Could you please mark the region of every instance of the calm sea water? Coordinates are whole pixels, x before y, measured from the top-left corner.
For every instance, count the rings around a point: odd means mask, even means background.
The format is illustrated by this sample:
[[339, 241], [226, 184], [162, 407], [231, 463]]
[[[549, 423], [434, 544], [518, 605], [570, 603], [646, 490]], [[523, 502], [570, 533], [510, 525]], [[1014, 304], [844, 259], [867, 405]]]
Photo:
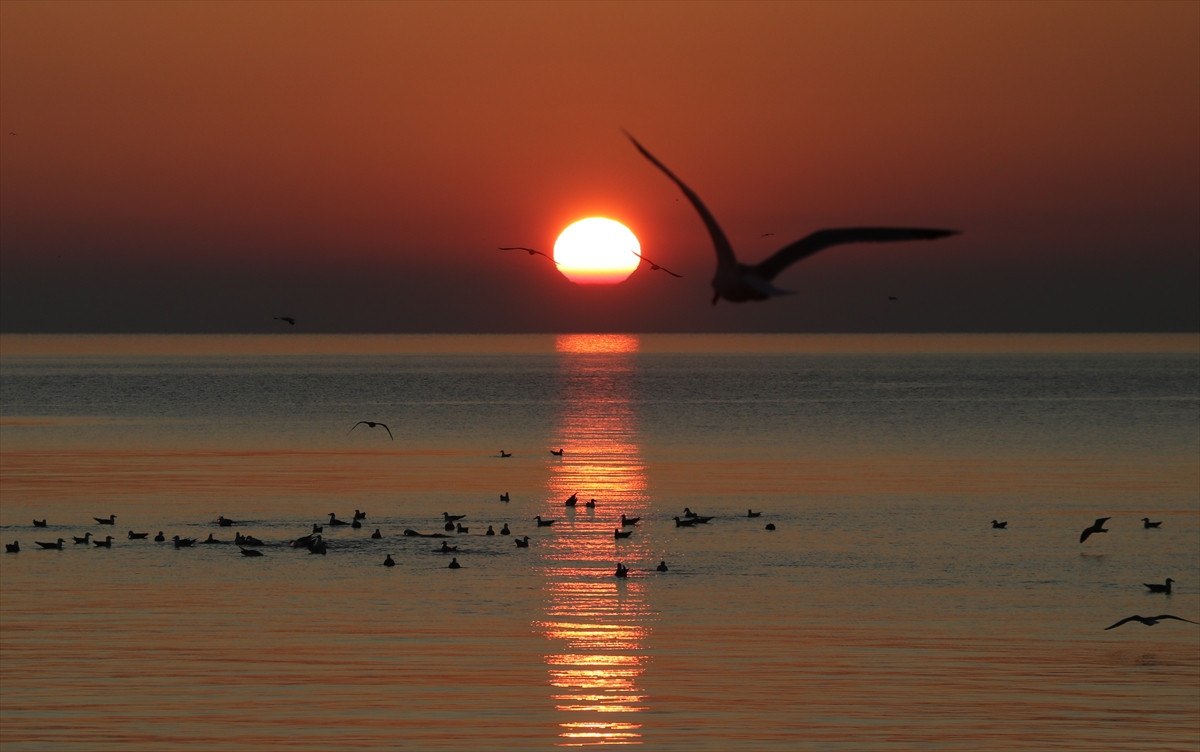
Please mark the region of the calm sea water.
[[[1200, 748], [1200, 626], [1179, 621], [1103, 629], [1126, 615], [1170, 613], [1200, 622], [1200, 339], [1185, 337], [462, 336], [458, 337], [5, 337], [0, 340], [0, 537], [22, 549], [0, 557], [0, 741], [7, 750], [530, 749], [621, 743], [665, 750], [1195, 750]], [[264, 539], [264, 557], [244, 558], [232, 544], [180, 548], [127, 538], [128, 530], [229, 541], [237, 531]], [[334, 514], [348, 521], [356, 508], [368, 513], [363, 529], [325, 527], [325, 557], [284, 545]], [[403, 536], [404, 529], [443, 534], [443, 512], [466, 515], [443, 555], [439, 539]], [[685, 507], [715, 519], [692, 529], [675, 527]], [[1111, 531], [1079, 544], [1079, 531], [1103, 515]], [[115, 536], [111, 549], [71, 543], [86, 532]], [[620, 514], [642, 517], [629, 539], [614, 540]], [[1151, 594], [1141, 583], [1175, 579], [1171, 595]], [[507, 525], [530, 546], [484, 531]], [[62, 538], [65, 550], [37, 550], [35, 542]], [[627, 580], [612, 577], [617, 560], [633, 568]], [[241, 522], [231, 529], [213, 524], [219, 514]], [[92, 519], [117, 514], [112, 529]]]

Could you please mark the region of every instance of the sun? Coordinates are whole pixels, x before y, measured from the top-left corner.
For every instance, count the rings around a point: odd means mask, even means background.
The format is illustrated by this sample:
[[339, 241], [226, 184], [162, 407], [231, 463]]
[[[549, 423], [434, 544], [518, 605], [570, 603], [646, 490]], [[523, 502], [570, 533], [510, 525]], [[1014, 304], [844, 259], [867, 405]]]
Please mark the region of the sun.
[[560, 272], [570, 280], [578, 284], [614, 284], [624, 281], [637, 267], [640, 262], [640, 245], [634, 233], [620, 222], [605, 217], [590, 217], [576, 221], [563, 230], [554, 244], [553, 257]]

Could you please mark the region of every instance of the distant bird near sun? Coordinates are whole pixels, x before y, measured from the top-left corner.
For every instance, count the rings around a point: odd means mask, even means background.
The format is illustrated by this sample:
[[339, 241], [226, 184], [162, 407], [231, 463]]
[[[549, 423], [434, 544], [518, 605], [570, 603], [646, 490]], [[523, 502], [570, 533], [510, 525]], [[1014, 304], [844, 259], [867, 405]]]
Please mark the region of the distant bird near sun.
[[557, 265], [559, 261], [557, 261], [547, 254], [541, 251], [526, 247], [502, 247], [498, 248], [505, 251], [518, 250], [527, 252], [530, 255], [539, 255], [551, 260], [551, 261]]
[[570, 280], [578, 284], [614, 284], [624, 281], [637, 267], [640, 261], [640, 244], [633, 232], [617, 220], [601, 217], [590, 217], [573, 222], [559, 234], [554, 246], [553, 257], [561, 273]]
[[661, 270], [674, 277], [678, 278], [682, 278], [682, 275], [672, 271], [655, 263], [641, 254], [634, 252], [636, 256], [650, 265], [651, 270]]
[[773, 279], [793, 264], [831, 246], [853, 243], [874, 242], [888, 242], [935, 239], [957, 234], [957, 231], [930, 228], [858, 227], [819, 230], [784, 247], [765, 260], [753, 265], [739, 262], [729, 241], [713, 216], [696, 193], [647, 150], [630, 133], [625, 133], [639, 152], [678, 187], [700, 216], [711, 238], [717, 258], [717, 268], [712, 282], [714, 306], [720, 298], [735, 302], [767, 299], [774, 296], [794, 293], [774, 286]]

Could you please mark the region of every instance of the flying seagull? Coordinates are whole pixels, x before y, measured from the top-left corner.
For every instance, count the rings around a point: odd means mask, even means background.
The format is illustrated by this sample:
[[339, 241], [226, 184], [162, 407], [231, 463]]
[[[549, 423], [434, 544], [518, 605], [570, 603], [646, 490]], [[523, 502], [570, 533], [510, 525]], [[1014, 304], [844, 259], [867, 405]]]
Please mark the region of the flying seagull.
[[717, 257], [717, 268], [712, 282], [714, 306], [721, 297], [732, 302], [766, 299], [773, 296], [794, 293], [774, 287], [773, 279], [791, 265], [828, 247], [844, 244], [866, 242], [888, 242], [935, 239], [957, 234], [954, 230], [918, 228], [868, 227], [839, 228], [819, 230], [784, 247], [765, 260], [753, 265], [739, 262], [729, 241], [713, 216], [695, 192], [648, 151], [630, 133], [626, 134], [641, 154], [676, 184], [700, 216], [711, 237]]
[[516, 250], [524, 251], [531, 255], [540, 255], [547, 258], [557, 265], [559, 262], [549, 255], [541, 251], [526, 247], [501, 247], [498, 249], [507, 251]]
[[660, 270], [665, 272], [676, 278], [682, 278], [683, 275], [674, 272], [657, 264], [639, 253], [635, 252], [633, 254], [649, 264], [652, 270]]
[[1155, 626], [1159, 621], [1169, 619], [1182, 621], [1195, 624], [1200, 624], [1200, 623], [1180, 617], [1168, 614], [1161, 614], [1161, 615], [1150, 617], [1144, 617], [1140, 615], [1133, 615], [1125, 618], [1105, 628], [1106, 631], [1120, 626], [1131, 621], [1137, 621], [1147, 626]]
[[272, 318], [275, 320], [279, 320], [287, 323], [290, 325], [294, 326], [296, 322], [294, 317], [286, 316], [277, 316]]
[[358, 425], [366, 425], [368, 428], [383, 427], [393, 441], [395, 439], [387, 425], [381, 422], [371, 421], [360, 421], [352, 427], [348, 433], [352, 432]]
[[1102, 526], [1112, 517], [1105, 517], [1101, 518], [1097, 518], [1093, 525], [1083, 530], [1080, 536], [1080, 543], [1083, 543], [1092, 533], [1106, 533], [1109, 531]]

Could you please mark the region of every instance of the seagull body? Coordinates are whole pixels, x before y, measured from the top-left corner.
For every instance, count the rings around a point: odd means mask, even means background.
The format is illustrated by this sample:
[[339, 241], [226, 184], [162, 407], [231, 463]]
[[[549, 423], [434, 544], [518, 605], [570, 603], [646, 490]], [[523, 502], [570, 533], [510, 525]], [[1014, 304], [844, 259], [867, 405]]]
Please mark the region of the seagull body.
[[526, 247], [501, 247], [498, 249], [506, 251], [518, 250], [527, 252], [530, 256], [537, 255], [543, 256], [548, 259], [556, 265], [560, 264], [551, 256], [541, 251]]
[[1133, 615], [1125, 618], [1105, 628], [1105, 630], [1113, 629], [1131, 621], [1136, 621], [1141, 623], [1146, 626], [1154, 626], [1163, 620], [1177, 620], [1195, 624], [1200, 624], [1200, 623], [1180, 617], [1168, 614], [1163, 614], [1151, 617], [1144, 617], [1140, 615]]
[[240, 552], [242, 556], [249, 557], [259, 557], [265, 555], [260, 551], [254, 549], [239, 547]]
[[657, 571], [662, 572], [668, 572], [668, 567], [663, 559], [656, 568]]
[[633, 530], [622, 531], [619, 527], [614, 530], [614, 539], [625, 539], [631, 537]]
[[149, 533], [136, 533], [131, 530], [128, 533], [128, 540], [143, 540], [149, 538]]
[[712, 240], [717, 257], [717, 269], [712, 281], [714, 306], [721, 297], [731, 302], [762, 300], [775, 296], [793, 293], [777, 288], [773, 282], [775, 277], [793, 264], [831, 246], [865, 242], [888, 242], [935, 239], [957, 234], [953, 230], [921, 228], [864, 227], [821, 229], [786, 246], [764, 261], [752, 265], [739, 262], [730, 243], [718, 223], [696, 193], [647, 150], [631, 135], [626, 133], [639, 152], [669, 178], [682, 192], [700, 216]]
[[47, 519], [43, 518], [42, 520], [33, 519], [32, 522], [34, 527], [43, 527], [41, 528], [47, 527]]
[[761, 516], [761, 512], [755, 512], [751, 509], [748, 509], [747, 518], [755, 518]]
[[623, 563], [618, 562], [616, 568], [614, 575], [619, 578], [626, 578], [629, 570], [623, 564]]
[[277, 316], [272, 318], [275, 320], [279, 320], [287, 323], [293, 327], [296, 323], [294, 317], [286, 316]]
[[575, 507], [577, 503], [577, 495], [578, 494], [574, 493], [564, 501], [564, 507]]
[[553, 525], [557, 521], [552, 519], [548, 519], [544, 520], [538, 514], [535, 518], [538, 527], [544, 527]]
[[465, 518], [466, 514], [460, 515], [452, 515], [446, 512], [443, 512], [444, 522], [456, 522], [460, 520]]
[[15, 541], [10, 544], [5, 544], [6, 553], [19, 553], [20, 550], [19, 541]]
[[98, 524], [107, 525], [115, 525], [115, 514], [110, 514], [109, 518], [93, 518]]
[[527, 548], [529, 547], [529, 536], [523, 536], [522, 538], [518, 538], [514, 539], [516, 547]]
[[1084, 529], [1081, 533], [1079, 541], [1082, 543], [1094, 533], [1106, 533], [1109, 531], [1102, 526], [1112, 517], [1105, 517], [1101, 518], [1097, 518], [1093, 525]]
[[674, 519], [676, 527], [694, 527], [697, 523], [695, 519], [690, 518], [686, 519], [682, 519], [677, 516]]
[[100, 547], [111, 548], [112, 544], [113, 536], [106, 536], [105, 540], [102, 541], [98, 540], [93, 541], [93, 543], [96, 547]]
[[502, 458], [507, 458], [512, 456], [511, 452], [507, 452], [504, 450], [500, 450], [499, 456]]
[[507, 491], [499, 496], [499, 500], [502, 502], [510, 502], [510, 495]]
[[348, 433], [354, 430], [359, 425], [365, 425], [369, 428], [383, 427], [388, 434], [390, 439], [394, 440], [394, 436], [387, 425], [381, 422], [375, 421], [359, 421], [352, 427]]
[[506, 522], [501, 529], [500, 534], [503, 535], [508, 535], [510, 534], [510, 530]]
[[634, 251], [635, 256], [649, 264], [652, 270], [661, 270], [676, 278], [682, 278], [683, 275], [676, 273], [652, 261], [641, 254]]
[[623, 512], [621, 518], [621, 527], [637, 525], [640, 521], [641, 517], [627, 517]]
[[47, 542], [35, 541], [36, 545], [43, 549], [51, 549], [62, 550], [64, 539], [60, 538], [55, 542]]
[[328, 513], [330, 518], [329, 522], [325, 524], [332, 526], [345, 526], [349, 524], [337, 518], [336, 519], [336, 514], [331, 512], [332, 513]]
[[561, 448], [557, 450], [550, 449], [550, 453], [555, 456], [562, 457], [564, 454], [564, 450], [565, 449]]
[[456, 569], [461, 568], [461, 565], [457, 561], [456, 557], [453, 557], [447, 568]]
[[90, 542], [91, 535], [90, 531], [85, 533], [85, 535], [81, 537], [77, 536], [73, 536], [74, 542], [76, 544], [86, 544]]
[[1144, 525], [1144, 529], [1151, 529], [1160, 528], [1162, 524], [1162, 521], [1152, 521], [1148, 518], [1142, 518]]
[[992, 522], [992, 528], [997, 529], [1006, 529], [1007, 521], [999, 521], [994, 519]]
[[392, 558], [390, 554], [388, 554], [383, 562], [383, 566], [387, 567], [391, 567], [395, 566], [395, 562]]
[[1172, 584], [1174, 580], [1168, 576], [1163, 584], [1142, 583], [1147, 587], [1151, 593], [1161, 593], [1170, 594], [1172, 591]]

